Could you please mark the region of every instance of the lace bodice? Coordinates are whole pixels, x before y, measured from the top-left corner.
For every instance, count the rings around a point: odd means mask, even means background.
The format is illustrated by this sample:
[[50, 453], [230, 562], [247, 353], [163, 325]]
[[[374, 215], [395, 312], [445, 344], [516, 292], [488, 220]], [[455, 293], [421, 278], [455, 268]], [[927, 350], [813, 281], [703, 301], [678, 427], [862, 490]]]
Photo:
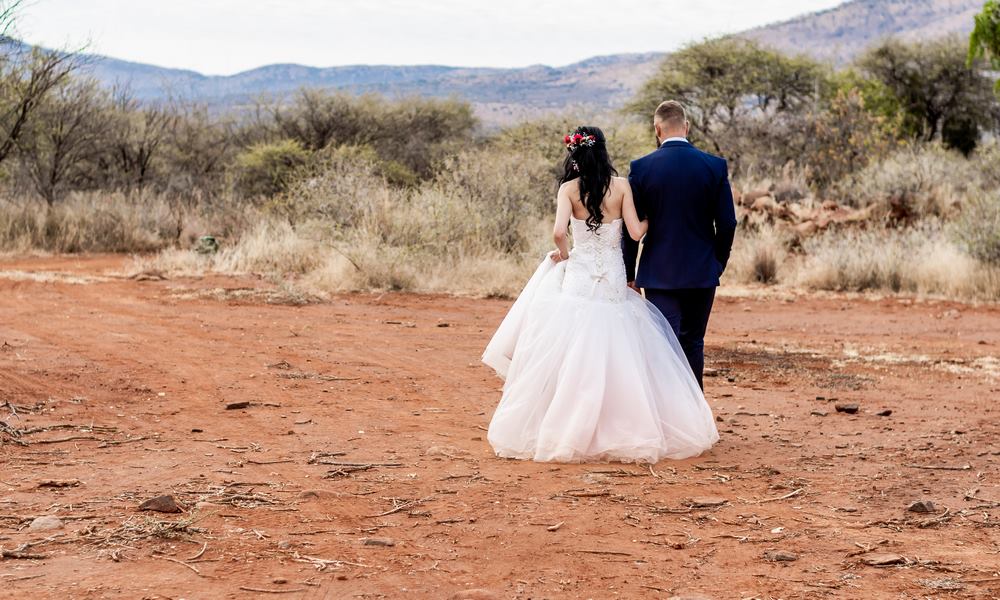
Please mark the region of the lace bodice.
[[626, 298], [627, 282], [621, 246], [623, 222], [620, 218], [608, 223], [601, 224], [597, 230], [591, 231], [584, 220], [570, 218], [574, 245], [567, 263], [563, 287], [565, 293], [603, 301], [620, 302]]

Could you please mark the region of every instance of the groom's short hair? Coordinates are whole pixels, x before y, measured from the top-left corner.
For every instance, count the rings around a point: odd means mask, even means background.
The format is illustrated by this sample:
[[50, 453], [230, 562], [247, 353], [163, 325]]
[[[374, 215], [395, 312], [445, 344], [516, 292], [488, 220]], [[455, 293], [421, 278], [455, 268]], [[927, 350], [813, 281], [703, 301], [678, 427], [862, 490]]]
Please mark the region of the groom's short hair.
[[669, 100], [661, 103], [657, 108], [654, 114], [654, 118], [665, 124], [676, 126], [683, 126], [687, 120], [686, 115], [686, 111], [683, 105], [679, 102], [673, 100]]

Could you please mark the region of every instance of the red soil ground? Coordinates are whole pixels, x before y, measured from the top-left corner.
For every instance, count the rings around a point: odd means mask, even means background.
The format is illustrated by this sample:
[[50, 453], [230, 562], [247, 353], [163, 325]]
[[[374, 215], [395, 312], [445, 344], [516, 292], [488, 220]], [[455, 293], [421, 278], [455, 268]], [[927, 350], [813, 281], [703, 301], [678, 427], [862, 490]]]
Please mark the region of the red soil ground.
[[[502, 384], [477, 359], [510, 301], [405, 294], [343, 295], [326, 302], [293, 307], [261, 279], [217, 277], [140, 281], [119, 277], [125, 259], [114, 257], [0, 259], [0, 418], [7, 426], [0, 434], [0, 598], [344, 598], [488, 598], [1000, 598], [1000, 425], [997, 412], [1000, 334], [999, 307], [891, 298], [730, 293], [721, 298], [709, 329], [707, 396], [720, 421], [721, 443], [700, 458], [654, 465], [538, 464], [497, 459], [484, 438]], [[170, 493], [188, 510], [180, 515], [136, 511], [142, 500]], [[42, 514], [61, 517], [63, 528], [40, 532], [28, 526]], [[934, 503], [929, 513], [907, 511], [919, 499]], [[860, 406], [856, 415], [834, 410], [842, 402]], [[227, 411], [226, 404], [243, 401], [249, 407]]]

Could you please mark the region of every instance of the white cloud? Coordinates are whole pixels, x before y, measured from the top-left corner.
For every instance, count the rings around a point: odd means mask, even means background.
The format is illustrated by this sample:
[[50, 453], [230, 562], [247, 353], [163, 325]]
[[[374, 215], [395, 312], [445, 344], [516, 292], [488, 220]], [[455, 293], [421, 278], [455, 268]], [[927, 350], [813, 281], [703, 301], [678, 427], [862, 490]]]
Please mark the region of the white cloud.
[[208, 0], [32, 0], [24, 10], [18, 32], [28, 42], [57, 47], [74, 47], [89, 41], [88, 50], [119, 58], [216, 74], [227, 74], [270, 63], [292, 62], [316, 66], [355, 64], [436, 64], [507, 67], [541, 63], [559, 65], [598, 55], [625, 52], [665, 51], [703, 37], [745, 29], [840, 4], [844, 0], [716, 0], [703, 2], [654, 0], [504, 0], [483, 2], [468, 0]]

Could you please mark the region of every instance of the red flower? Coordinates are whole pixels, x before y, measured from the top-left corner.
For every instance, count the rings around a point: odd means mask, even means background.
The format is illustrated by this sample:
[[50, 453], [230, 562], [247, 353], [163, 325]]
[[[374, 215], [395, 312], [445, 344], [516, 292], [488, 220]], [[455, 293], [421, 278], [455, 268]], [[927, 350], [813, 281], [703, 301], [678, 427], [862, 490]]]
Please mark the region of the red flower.
[[583, 140], [583, 136], [580, 134], [575, 134], [573, 137], [575, 143], [578, 143], [582, 141]]
[[571, 143], [571, 139], [570, 135], [567, 134], [564, 138], [564, 143], [568, 144]]

